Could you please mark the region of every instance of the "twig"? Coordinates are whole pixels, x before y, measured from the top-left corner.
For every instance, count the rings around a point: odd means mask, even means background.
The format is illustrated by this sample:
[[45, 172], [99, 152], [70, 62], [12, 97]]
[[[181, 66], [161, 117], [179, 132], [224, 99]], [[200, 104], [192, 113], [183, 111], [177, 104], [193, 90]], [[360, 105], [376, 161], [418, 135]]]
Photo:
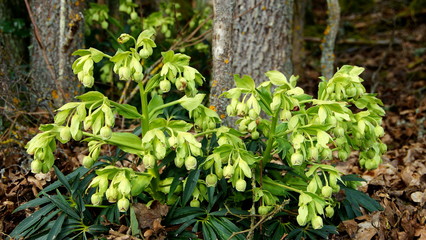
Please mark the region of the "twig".
[[288, 204], [289, 200], [285, 200], [281, 205], [275, 207], [275, 209], [269, 213], [265, 215], [262, 215], [259, 221], [254, 226], [249, 229], [244, 230], [239, 232], [235, 232], [227, 239], [230, 240], [237, 235], [249, 232], [249, 234], [247, 237], [247, 239], [249, 239], [253, 236], [250, 235], [253, 234], [255, 229], [257, 228], [266, 221], [267, 221], [271, 218], [276, 214], [281, 211], [284, 206]]

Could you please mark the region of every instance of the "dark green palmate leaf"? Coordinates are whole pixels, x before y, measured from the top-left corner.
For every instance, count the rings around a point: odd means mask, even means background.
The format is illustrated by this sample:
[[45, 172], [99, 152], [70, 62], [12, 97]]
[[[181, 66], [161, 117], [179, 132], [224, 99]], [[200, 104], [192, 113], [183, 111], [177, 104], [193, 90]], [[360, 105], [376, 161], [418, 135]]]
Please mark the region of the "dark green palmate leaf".
[[199, 178], [200, 173], [200, 169], [196, 169], [196, 170], [191, 171], [187, 179], [182, 198], [182, 207], [183, 205], [184, 207], [191, 197], [194, 190], [196, 186], [197, 182]]
[[341, 207], [340, 207], [338, 212], [339, 216], [342, 221], [354, 218], [362, 215], [362, 211], [361, 213], [360, 208], [361, 206], [370, 212], [383, 210], [383, 207], [375, 200], [370, 197], [366, 194], [357, 190], [350, 188], [345, 187], [341, 187], [341, 190], [344, 191], [346, 199], [342, 201]]
[[34, 228], [39, 228], [43, 226], [38, 226], [37, 223], [40, 219], [44, 217], [57, 206], [53, 205], [55, 204], [48, 204], [25, 219], [14, 229], [10, 235], [13, 238], [17, 238], [26, 237], [25, 231], [28, 234], [26, 231], [30, 231], [36, 229]]

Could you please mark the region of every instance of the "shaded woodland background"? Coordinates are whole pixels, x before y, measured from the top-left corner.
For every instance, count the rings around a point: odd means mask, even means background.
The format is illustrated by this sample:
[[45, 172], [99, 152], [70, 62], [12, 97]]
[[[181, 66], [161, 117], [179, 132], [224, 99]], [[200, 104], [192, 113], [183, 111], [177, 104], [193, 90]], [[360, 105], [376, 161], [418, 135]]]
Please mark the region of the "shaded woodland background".
[[[365, 171], [359, 168], [355, 157], [338, 165], [343, 172], [359, 174], [369, 182], [361, 188], [384, 206], [385, 210], [344, 222], [339, 228], [340, 234], [332, 238], [341, 239], [426, 239], [426, 136], [426, 0], [371, 0], [349, 1], [340, 1], [341, 13], [334, 53], [336, 67], [348, 64], [362, 66], [367, 70], [362, 74], [367, 91], [374, 92], [384, 101], [386, 113], [383, 124], [386, 133], [383, 139], [389, 150], [383, 158], [383, 164], [375, 171]], [[77, 81], [75, 77], [68, 72], [59, 73], [59, 55], [49, 56], [51, 69], [47, 68], [42, 56], [37, 57], [42, 60], [34, 63], [32, 55], [40, 45], [35, 45], [31, 20], [24, 2], [0, 0], [0, 175], [0, 236], [11, 231], [30, 211], [10, 214], [17, 206], [33, 198], [43, 187], [55, 180], [54, 173], [41, 177], [30, 173], [30, 157], [25, 151], [24, 146], [37, 131], [37, 125], [50, 121], [58, 98], [62, 97], [66, 99], [84, 90], [74, 83], [71, 95], [46, 90], [55, 88], [53, 81], [44, 86], [34, 84], [34, 78], [47, 83], [52, 76], [66, 78], [68, 82]], [[327, 24], [327, 2], [322, 1], [296, 1], [293, 20], [292, 60], [294, 73], [300, 75], [299, 83], [309, 94], [315, 94], [321, 72], [321, 44]], [[79, 45], [92, 46], [96, 43], [102, 45], [108, 37], [105, 32], [95, 30], [84, 38], [83, 18], [79, 20], [75, 18], [66, 20], [80, 26], [72, 33], [73, 41], [62, 56], [68, 57], [64, 64], [70, 64], [74, 58], [69, 55]], [[67, 145], [57, 152], [57, 158], [68, 160], [57, 163], [65, 174], [78, 167], [83, 146]], [[193, 57], [207, 79], [211, 79], [212, 56], [208, 53]], [[87, 3], [79, 1], [71, 1], [74, 5], [67, 17], [79, 15]], [[101, 84], [101, 89], [113, 96], [120, 96], [121, 91], [110, 84]], [[40, 30], [40, 38], [55, 38], [56, 29], [49, 33]], [[37, 6], [31, 2], [32, 12], [40, 17], [43, 12], [37, 12]], [[154, 5], [139, 1], [147, 9], [155, 9]], [[205, 38], [205, 44], [211, 46], [211, 38]], [[71, 91], [66, 85], [59, 88]], [[57, 39], [52, 42], [64, 41], [68, 39]], [[55, 47], [46, 45], [46, 49]], [[210, 91], [207, 85], [204, 91]]]

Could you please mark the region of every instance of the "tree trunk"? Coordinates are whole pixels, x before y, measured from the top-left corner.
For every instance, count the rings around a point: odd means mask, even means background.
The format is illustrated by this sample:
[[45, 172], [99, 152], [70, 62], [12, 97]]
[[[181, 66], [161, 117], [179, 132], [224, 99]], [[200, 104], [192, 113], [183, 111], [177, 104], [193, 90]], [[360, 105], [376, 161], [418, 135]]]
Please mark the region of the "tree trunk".
[[75, 0], [33, 0], [30, 4], [29, 12], [33, 26], [32, 48], [31, 59], [31, 68], [32, 86], [38, 101], [46, 101], [53, 103], [55, 108], [59, 106], [81, 92], [82, 88], [72, 71], [71, 65], [76, 57], [71, 56], [72, 52], [82, 47], [83, 43], [83, 20], [81, 14], [83, 7], [81, 1]]
[[338, 32], [340, 19], [340, 8], [338, 0], [327, 0], [328, 13], [329, 15], [327, 21], [327, 26], [324, 32], [324, 38], [321, 45], [322, 50], [321, 61], [321, 66], [322, 74], [327, 80], [331, 78], [335, 72], [334, 65], [334, 61], [335, 57], [334, 52], [335, 40]]
[[293, 11], [293, 0], [237, 0], [235, 8], [233, 39], [232, 38], [234, 52], [232, 64], [235, 73], [240, 74], [249, 75], [258, 83], [267, 79], [264, 73], [270, 70], [277, 70], [282, 72], [287, 76], [292, 73], [291, 54], [291, 35]]
[[[293, 0], [214, 0], [213, 58], [213, 77], [211, 83], [210, 105], [215, 106], [219, 115], [224, 117], [226, 106], [226, 102], [218, 97], [219, 95], [233, 86], [233, 74], [249, 75], [254, 79], [257, 84], [267, 79], [264, 73], [270, 70], [277, 70], [283, 72], [287, 77], [292, 73], [291, 52], [291, 33], [293, 13]], [[224, 119], [225, 125], [230, 120]]]
[[226, 125], [230, 125], [230, 119], [225, 119], [226, 107], [228, 104], [228, 99], [219, 97], [223, 92], [230, 89], [234, 86], [233, 77], [232, 59], [233, 55], [232, 47], [233, 21], [233, 1], [223, 0], [214, 0], [214, 10], [213, 39], [212, 46], [213, 44], [213, 77], [210, 83], [211, 90], [210, 91], [210, 105], [214, 107]]

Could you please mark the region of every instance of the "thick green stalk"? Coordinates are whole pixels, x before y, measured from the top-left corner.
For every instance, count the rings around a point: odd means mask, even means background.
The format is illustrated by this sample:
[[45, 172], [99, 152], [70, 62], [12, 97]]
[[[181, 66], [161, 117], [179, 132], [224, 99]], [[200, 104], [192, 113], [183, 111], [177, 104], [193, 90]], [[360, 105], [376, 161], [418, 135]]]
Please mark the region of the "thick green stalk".
[[142, 138], [149, 130], [149, 114], [148, 107], [147, 94], [144, 89], [143, 83], [142, 82], [138, 82], [138, 85], [140, 94], [142, 110], [142, 133]]
[[275, 133], [278, 120], [279, 112], [278, 110], [275, 115], [273, 117], [271, 122], [271, 126], [269, 134], [269, 137], [266, 144], [266, 148], [264, 152], [263, 151], [262, 166], [264, 166], [269, 162], [271, 161], [271, 152], [275, 138]]
[[[142, 138], [149, 130], [149, 113], [147, 96], [148, 94], [145, 90], [143, 84], [143, 82], [138, 82], [139, 91], [141, 99], [142, 111]], [[160, 199], [158, 189], [159, 185], [160, 177], [157, 165], [155, 165], [153, 169], [148, 169], [148, 173], [152, 174], [154, 177], [151, 182], [150, 184], [155, 198]]]

